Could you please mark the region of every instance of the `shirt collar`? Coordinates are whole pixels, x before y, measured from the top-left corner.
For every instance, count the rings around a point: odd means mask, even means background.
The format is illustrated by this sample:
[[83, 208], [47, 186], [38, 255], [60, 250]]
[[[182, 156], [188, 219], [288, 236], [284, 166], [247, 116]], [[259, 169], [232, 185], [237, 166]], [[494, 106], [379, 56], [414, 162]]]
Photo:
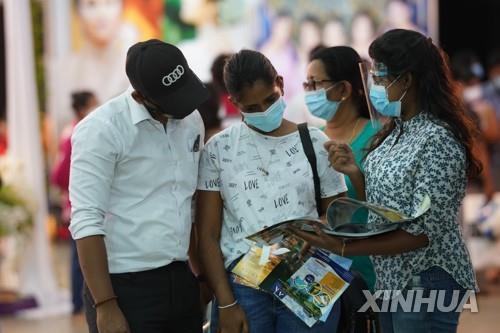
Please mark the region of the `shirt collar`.
[[132, 95], [131, 95], [134, 90], [134, 89], [130, 87], [127, 91], [127, 96], [129, 107], [131, 111], [131, 119], [133, 124], [136, 125], [141, 122], [145, 120], [150, 120], [154, 119], [144, 106], [136, 102]]
[[395, 121], [397, 126], [400, 127], [404, 128], [405, 130], [410, 129], [414, 129], [418, 128], [422, 124], [429, 120], [431, 116], [426, 112], [423, 111], [418, 114], [411, 118], [411, 119], [404, 121], [400, 118], [397, 118]]

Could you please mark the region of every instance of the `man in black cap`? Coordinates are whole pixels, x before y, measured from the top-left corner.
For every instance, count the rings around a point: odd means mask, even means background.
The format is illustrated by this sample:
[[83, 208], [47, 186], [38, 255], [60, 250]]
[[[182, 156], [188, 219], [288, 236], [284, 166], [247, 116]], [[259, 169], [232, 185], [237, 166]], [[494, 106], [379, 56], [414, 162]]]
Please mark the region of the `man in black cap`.
[[174, 46], [157, 40], [150, 40], [133, 45], [127, 53], [126, 72], [133, 87], [100, 107], [78, 125], [72, 137], [72, 157], [70, 183], [70, 196], [72, 207], [71, 234], [76, 240], [80, 262], [86, 283], [87, 316], [90, 332], [111, 333], [201, 332], [201, 315], [198, 283], [187, 263], [191, 229], [191, 204], [197, 181], [199, 154], [204, 141], [203, 122], [196, 108], [208, 98], [208, 91], [189, 67], [180, 50]]

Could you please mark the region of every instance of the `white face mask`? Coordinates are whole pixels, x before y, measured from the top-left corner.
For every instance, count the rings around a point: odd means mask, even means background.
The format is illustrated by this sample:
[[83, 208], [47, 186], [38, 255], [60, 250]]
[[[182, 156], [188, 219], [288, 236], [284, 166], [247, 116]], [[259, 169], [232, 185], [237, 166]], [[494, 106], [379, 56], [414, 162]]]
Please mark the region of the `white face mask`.
[[473, 86], [465, 88], [463, 92], [463, 95], [465, 102], [470, 103], [478, 100], [482, 98], [482, 91], [481, 86], [478, 84]]

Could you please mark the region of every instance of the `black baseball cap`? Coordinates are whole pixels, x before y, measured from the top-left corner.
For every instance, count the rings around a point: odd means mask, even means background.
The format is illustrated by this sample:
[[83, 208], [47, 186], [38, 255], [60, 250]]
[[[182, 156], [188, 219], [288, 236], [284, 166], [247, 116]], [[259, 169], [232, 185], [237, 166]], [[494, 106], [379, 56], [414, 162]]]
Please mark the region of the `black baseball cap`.
[[190, 114], [201, 104], [209, 98], [209, 92], [200, 80], [189, 67], [187, 62], [181, 51], [175, 46], [156, 39], [149, 40], [137, 43], [130, 47], [127, 53], [126, 66], [126, 73], [133, 88], [160, 107], [160, 111], [175, 118], [183, 118]]

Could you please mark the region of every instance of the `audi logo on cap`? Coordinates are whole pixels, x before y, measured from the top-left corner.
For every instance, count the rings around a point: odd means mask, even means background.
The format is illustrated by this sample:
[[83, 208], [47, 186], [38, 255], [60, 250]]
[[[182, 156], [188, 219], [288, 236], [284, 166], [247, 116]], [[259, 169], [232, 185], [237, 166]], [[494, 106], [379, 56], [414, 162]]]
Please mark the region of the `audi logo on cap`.
[[182, 76], [185, 72], [184, 68], [182, 65], [178, 65], [172, 72], [167, 75], [163, 77], [162, 82], [163, 85], [167, 86], [167, 87], [171, 85], [181, 78]]

